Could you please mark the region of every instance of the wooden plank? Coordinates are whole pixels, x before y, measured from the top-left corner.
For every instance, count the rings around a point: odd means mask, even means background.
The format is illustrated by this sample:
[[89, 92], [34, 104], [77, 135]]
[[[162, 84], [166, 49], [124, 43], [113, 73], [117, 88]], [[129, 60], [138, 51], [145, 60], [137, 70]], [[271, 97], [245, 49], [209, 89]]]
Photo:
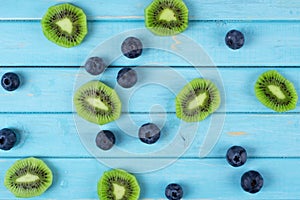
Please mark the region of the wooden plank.
[[[175, 105], [174, 100], [176, 95], [188, 81], [198, 77], [204, 77], [216, 82], [222, 93], [222, 107], [216, 112], [274, 112], [264, 106], [256, 99], [253, 88], [256, 80], [260, 74], [272, 68], [223, 68], [178, 68], [162, 67], [158, 68], [148, 67], [139, 67], [135, 69], [138, 73], [139, 81], [135, 87], [131, 90], [121, 88], [116, 86], [116, 77], [120, 68], [109, 68], [100, 76], [100, 80], [112, 87], [114, 86], [122, 101], [123, 112], [175, 112]], [[16, 91], [9, 93], [0, 88], [0, 112], [73, 112], [72, 101], [75, 86], [80, 86], [81, 84], [97, 78], [89, 75], [82, 68], [81, 70], [68, 68], [59, 69], [49, 68], [0, 68], [0, 76], [6, 72], [13, 71], [21, 75], [22, 81], [22, 86]], [[277, 68], [277, 70], [294, 83], [299, 95], [300, 93], [299, 81], [300, 77], [300, 70], [295, 68], [287, 69], [283, 68]], [[298, 105], [292, 112], [299, 112], [300, 108]], [[154, 105], [159, 105], [164, 108], [159, 109]], [[223, 92], [222, 85], [225, 89]]]
[[[220, 128], [219, 139], [213, 149], [208, 155], [209, 158], [224, 157], [228, 148], [233, 145], [240, 145], [246, 148], [250, 157], [300, 157], [299, 137], [300, 119], [299, 114], [229, 114], [224, 115], [218, 114], [214, 114], [198, 124], [193, 123], [188, 125], [184, 124], [173, 114], [164, 115], [162, 114], [140, 114], [122, 115], [118, 121], [101, 126], [94, 125], [89, 123], [83, 123], [79, 120], [74, 121], [72, 114], [0, 114], [0, 128], [8, 127], [17, 131], [19, 140], [16, 147], [10, 151], [1, 151], [1, 157], [17, 157], [28, 156], [51, 157], [89, 157], [93, 156], [100, 157], [170, 157], [199, 158], [200, 149], [211, 148], [202, 144], [207, 140], [211, 138], [212, 130]], [[144, 144], [137, 138], [139, 126], [148, 122], [153, 122], [162, 128], [161, 137], [159, 141], [154, 145], [150, 146]], [[114, 132], [117, 140], [116, 145], [116, 149], [106, 152], [99, 150], [95, 145], [95, 140], [96, 134], [101, 130], [110, 130]], [[222, 117], [226, 118], [223, 124], [219, 121], [214, 120], [214, 118], [222, 119]], [[132, 121], [127, 121], [130, 116]]]
[[[180, 159], [171, 166], [149, 173], [135, 174], [140, 185], [141, 189], [140, 199], [165, 199], [164, 190], [167, 184], [174, 182], [180, 183], [184, 190], [184, 199], [248, 199], [252, 198], [259, 199], [300, 199], [299, 182], [300, 175], [297, 171], [300, 161], [299, 159], [249, 159], [245, 166], [238, 168], [234, 168], [228, 165], [224, 159]], [[97, 199], [97, 183], [103, 172], [110, 169], [91, 159], [81, 159], [46, 159], [45, 161], [53, 171], [54, 177], [54, 182], [50, 189], [41, 196], [34, 199]], [[255, 195], [244, 192], [240, 186], [240, 178], [244, 172], [250, 170], [256, 170], [260, 172], [264, 179], [264, 185], [261, 191]], [[1, 159], [1, 180], [4, 176], [4, 173], [16, 159]], [[0, 184], [0, 200], [15, 198]], [[131, 170], [124, 166], [120, 166], [120, 168]], [[143, 163], [142, 159], [138, 164]]]
[[[189, 10], [191, 20], [299, 20], [300, 5], [298, 0], [294, 0], [287, 1], [273, 0], [239, 1], [213, 0], [188, 0], [190, 1], [185, 1]], [[69, 0], [69, 2], [82, 8], [86, 13], [89, 20], [143, 20], [144, 13], [144, 9], [150, 4], [151, 0], [140, 1], [138, 0], [133, 0], [128, 3], [120, 0], [116, 0], [112, 2], [92, 0], [87, 3], [77, 0]], [[37, 20], [41, 19], [47, 9], [47, 8], [60, 2], [53, 0], [36, 1], [30, 0], [25, 1], [19, 0], [10, 0], [0, 7], [0, 20]]]
[[[183, 33], [198, 44], [187, 45], [180, 36], [169, 37], [164, 44], [164, 39], [157, 37], [151, 37], [143, 31], [135, 30], [144, 27], [143, 9], [152, 1], [131, 0], [130, 3], [118, 0], [112, 2], [95, 0], [91, 0], [87, 3], [77, 0], [68, 1], [83, 8], [88, 15], [89, 33], [82, 45], [69, 49], [59, 47], [46, 40], [42, 33], [40, 20], [48, 7], [61, 1], [53, 0], [33, 1], [11, 0], [0, 6], [0, 39], [0, 76], [7, 71], [15, 71], [21, 75], [22, 85], [16, 92], [8, 93], [0, 88], [0, 128], [8, 127], [14, 129], [19, 135], [17, 146], [9, 152], [0, 151], [0, 180], [3, 180], [5, 172], [11, 164], [20, 158], [31, 156], [43, 157], [54, 173], [54, 184], [44, 195], [33, 199], [98, 199], [96, 186], [102, 172], [109, 169], [105, 164], [135, 172], [146, 170], [153, 170], [153, 172], [136, 174], [141, 186], [141, 199], [164, 199], [164, 187], [171, 182], [178, 182], [183, 185], [186, 199], [300, 199], [298, 167], [300, 163], [299, 131], [300, 125], [299, 102], [296, 109], [291, 112], [279, 114], [275, 113], [261, 105], [254, 96], [253, 87], [256, 78], [264, 71], [279, 66], [278, 71], [294, 83], [299, 95], [300, 89], [299, 81], [300, 77], [299, 62], [300, 50], [299, 25], [300, 2], [296, 0], [287, 1], [275, 0], [233, 1], [217, 0], [204, 1], [194, 0], [185, 1], [190, 11], [190, 27]], [[75, 66], [82, 65], [95, 48], [105, 49], [107, 57], [120, 53], [120, 42], [130, 34], [141, 38], [146, 48], [141, 58], [131, 60], [121, 57], [115, 60], [111, 65], [122, 66], [158, 65], [158, 68], [145, 68], [138, 70], [140, 81], [132, 91], [115, 87], [123, 102], [123, 113], [121, 118], [115, 122], [102, 126], [92, 125], [73, 116], [72, 99], [74, 85], [78, 86], [79, 82], [91, 79], [86, 73], [79, 73]], [[223, 68], [217, 69], [200, 67], [212, 65], [207, 58], [197, 64], [204, 76], [224, 87], [222, 106], [216, 113], [200, 123], [186, 124], [177, 119], [174, 113], [174, 97], [185, 83], [200, 75], [190, 66], [193, 58], [201, 57], [194, 47], [200, 45], [214, 63]], [[239, 181], [242, 173], [251, 169], [260, 170], [265, 180], [265, 185], [262, 191], [256, 195], [249, 195], [241, 190]], [[136, 138], [139, 125], [151, 121], [163, 128], [160, 140], [154, 145], [145, 145]], [[250, 158], [242, 168], [231, 168], [224, 158], [227, 148], [233, 145], [241, 145], [245, 147]], [[95, 147], [95, 134], [101, 129], [108, 129], [116, 132], [117, 142], [115, 148], [108, 152], [103, 152]], [[239, 29], [245, 34], [246, 40], [245, 46], [240, 51], [231, 51], [224, 45], [224, 37], [227, 31], [234, 28]], [[99, 78], [114, 88], [116, 75], [120, 67], [111, 67]], [[15, 199], [0, 183], [0, 200]], [[199, 159], [200, 150], [209, 152], [205, 159]], [[220, 133], [220, 138], [210, 153], [209, 151], [214, 142], [213, 137], [218, 138]], [[173, 54], [182, 50], [188, 57]], [[108, 38], [120, 34], [116, 40]], [[107, 46], [98, 46], [105, 41]], [[102, 164], [92, 157], [98, 157]], [[187, 150], [182, 156], [177, 154]], [[172, 65], [179, 68], [167, 68]], [[42, 68], [46, 66], [57, 68]], [[221, 132], [214, 131], [222, 128]], [[164, 166], [176, 162], [170, 166]]]
[[[183, 48], [184, 53], [192, 58], [199, 58], [199, 52], [194, 49], [194, 45], [205, 51], [216, 66], [299, 66], [300, 46], [300, 40], [299, 36], [300, 26], [299, 22], [229, 22], [225, 21], [221, 22], [191, 22], [189, 28], [184, 34], [194, 41], [189, 44], [180, 41], [179, 36], [175, 37], [155, 37], [147, 31], [143, 31], [138, 28], [144, 28], [144, 23], [136, 21], [130, 22], [126, 21], [117, 23], [105, 22], [89, 22], [89, 33], [82, 44], [76, 47], [68, 49], [58, 46], [47, 40], [42, 33], [39, 21], [25, 23], [21, 21], [0, 22], [0, 28], [5, 31], [0, 32], [1, 43], [0, 48], [1, 55], [0, 66], [78, 66], [82, 65], [90, 53], [99, 45], [100, 49], [106, 48], [108, 52], [117, 54], [122, 57], [112, 63], [117, 66], [132, 66], [147, 65], [154, 63], [161, 65], [184, 66], [191, 65], [188, 60], [174, 54], [174, 50]], [[138, 36], [149, 49], [144, 51], [143, 56], [137, 59], [127, 59], [121, 56], [120, 45], [124, 38], [133, 35]], [[226, 34], [230, 29], [240, 29], [245, 35], [246, 41], [244, 47], [238, 51], [232, 51], [225, 45], [224, 38]], [[199, 63], [199, 66], [211, 66], [211, 63], [205, 59]], [[117, 40], [108, 39], [113, 36], [117, 37], [120, 41], [116, 43]], [[170, 52], [164, 51], [157, 51], [162, 47], [166, 48]], [[103, 46], [105, 40], [107, 45]]]

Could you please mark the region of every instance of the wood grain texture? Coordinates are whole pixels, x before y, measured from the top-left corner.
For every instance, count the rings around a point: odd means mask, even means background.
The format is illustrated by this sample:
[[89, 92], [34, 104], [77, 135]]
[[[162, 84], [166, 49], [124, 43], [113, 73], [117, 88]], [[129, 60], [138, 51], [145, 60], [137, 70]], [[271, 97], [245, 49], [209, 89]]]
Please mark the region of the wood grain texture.
[[[300, 6], [297, 0], [284, 1], [278, 0], [233, 1], [219, 0], [187, 0], [185, 2], [189, 10], [191, 20], [271, 20], [299, 20]], [[86, 13], [89, 20], [144, 20], [144, 9], [150, 4], [151, 0], [131, 0], [130, 3], [120, 0], [109, 1], [99, 0], [91, 0], [87, 3], [79, 0], [67, 0], [71, 3], [82, 8]], [[52, 0], [35, 1], [31, 0], [24, 1], [20, 0], [12, 0], [5, 2], [5, 6], [0, 6], [0, 20], [38, 20], [42, 18], [48, 7], [59, 3], [63, 3], [62, 1]]]
[[[259, 75], [264, 72], [273, 68], [196, 68], [177, 68], [163, 67], [159, 68], [147, 67], [139, 67], [135, 69], [138, 73], [139, 81], [135, 87], [131, 89], [124, 89], [116, 85], [116, 78], [118, 71], [122, 68], [108, 68], [101, 76], [97, 77], [91, 76], [82, 69], [62, 68], [64, 69], [46, 68], [0, 68], [0, 76], [6, 72], [13, 71], [19, 74], [22, 79], [22, 84], [20, 88], [14, 92], [9, 93], [0, 88], [0, 112], [73, 112], [72, 103], [75, 85], [79, 87], [81, 82], [85, 83], [90, 80], [99, 79], [111, 87], [115, 88], [123, 103], [123, 112], [175, 112], [175, 97], [185, 84], [195, 78], [202, 77], [209, 79], [216, 83], [222, 92], [222, 107], [216, 112], [274, 112], [261, 104], [256, 98], [254, 92], [254, 85]], [[281, 74], [294, 83], [296, 90], [300, 95], [300, 72], [298, 68], [276, 68]], [[299, 106], [290, 112], [299, 112], [300, 108]], [[155, 105], [160, 105], [163, 109], [154, 109]], [[221, 90], [223, 85], [225, 91]]]
[[[300, 175], [297, 171], [300, 161], [299, 159], [249, 159], [246, 165], [240, 168], [234, 168], [228, 165], [224, 159], [181, 159], [169, 167], [150, 173], [136, 174], [137, 179], [140, 183], [141, 191], [140, 199], [164, 199], [164, 190], [167, 184], [174, 182], [180, 183], [184, 189], [184, 199], [249, 199], [253, 198], [258, 199], [300, 199], [300, 193], [298, 189], [300, 185], [298, 180]], [[33, 199], [97, 199], [97, 191], [96, 189], [97, 183], [103, 172], [109, 169], [93, 159], [81, 159], [45, 159], [45, 161], [53, 171], [54, 177], [54, 181], [52, 187], [41, 196]], [[259, 194], [251, 195], [243, 191], [240, 187], [240, 178], [245, 171], [252, 170], [259, 170], [265, 180], [264, 186]], [[1, 167], [0, 178], [4, 177], [4, 173], [16, 159], [6, 159], [1, 161]], [[14, 199], [14, 197], [5, 189], [3, 185], [0, 185], [0, 200]], [[123, 169], [130, 170], [123, 166]], [[161, 162], [158, 158], [157, 162]], [[143, 163], [142, 159], [139, 163]]]
[[[211, 21], [207, 22], [190, 22], [189, 28], [184, 33], [185, 35], [196, 42], [205, 51], [216, 66], [227, 66], [231, 67], [238, 66], [299, 66], [300, 45], [300, 24], [297, 22], [248, 22]], [[47, 40], [42, 31], [41, 26], [39, 21], [6, 21], [0, 23], [0, 28], [5, 31], [0, 32], [0, 49], [1, 55], [0, 66], [79, 66], [83, 65], [89, 54], [99, 45], [110, 38], [128, 30], [128, 36], [132, 36], [131, 30], [140, 29], [144, 28], [144, 21], [123, 22], [95, 21], [88, 23], [89, 33], [82, 44], [73, 48], [63, 48]], [[183, 66], [190, 65], [189, 62], [171, 52], [159, 51], [154, 47], [161, 46], [161, 40], [149, 40], [141, 34], [137, 36], [144, 43], [153, 47], [153, 48], [144, 51], [143, 55], [137, 59], [127, 59], [121, 56], [120, 44], [112, 44], [107, 51], [119, 51], [120, 58], [115, 61], [112, 65], [121, 66], [127, 66], [146, 65], [151, 63], [155, 63], [159, 65], [178, 66]], [[232, 29], [240, 29], [245, 35], [245, 45], [241, 50], [235, 51], [229, 49], [225, 44], [224, 39], [227, 32]], [[186, 48], [186, 53], [193, 55], [196, 53], [193, 48]], [[202, 66], [212, 65], [204, 61], [198, 64]], [[174, 37], [174, 46], [181, 43]]]
[[[19, 134], [17, 146], [8, 152], [0, 151], [0, 182], [2, 182], [6, 171], [13, 162], [24, 157], [35, 156], [43, 158], [54, 172], [53, 186], [43, 195], [34, 199], [98, 199], [96, 189], [97, 182], [103, 172], [109, 168], [95, 159], [95, 155], [104, 162], [123, 164], [117, 167], [132, 171], [131, 163], [163, 163], [169, 160], [176, 160], [175, 154], [161, 154], [153, 156], [152, 152], [169, 146], [177, 136], [181, 136], [175, 149], [185, 148], [191, 143], [186, 152], [172, 165], [153, 172], [136, 174], [141, 186], [141, 199], [164, 199], [164, 187], [171, 182], [178, 182], [184, 187], [184, 199], [300, 199], [299, 182], [300, 147], [299, 143], [300, 113], [299, 102], [295, 110], [285, 113], [275, 113], [261, 105], [254, 96], [253, 85], [260, 74], [269, 69], [276, 69], [295, 84], [296, 90], [300, 95], [300, 26], [299, 22], [300, 4], [299, 0], [255, 0], [251, 1], [215, 0], [186, 0], [190, 15], [189, 27], [183, 34], [199, 44], [218, 68], [211, 68], [210, 63], [203, 61], [196, 67], [219, 86], [224, 86], [222, 106], [217, 112], [198, 124], [196, 131], [189, 128], [178, 131], [184, 124], [174, 115], [174, 99], [176, 94], [186, 82], [200, 76], [187, 60], [170, 52], [163, 51], [156, 48], [145, 49], [141, 57], [133, 60], [127, 59], [120, 54], [120, 42], [105, 48], [108, 54], [119, 51], [120, 57], [112, 63], [102, 76], [96, 77], [113, 87], [118, 70], [123, 66], [156, 66], [140, 68], [138, 85], [132, 90], [125, 90], [115, 86], [124, 104], [122, 117], [116, 121], [100, 127], [92, 124], [74, 121], [72, 103], [74, 85], [78, 85], [77, 78], [87, 80], [92, 78], [84, 72], [80, 72], [76, 66], [82, 66], [89, 55], [96, 47], [112, 37], [128, 31], [124, 36], [131, 35], [130, 31], [144, 28], [144, 9], [152, 0], [111, 1], [97, 0], [82, 1], [76, 0], [67, 1], [82, 8], [87, 13], [89, 33], [81, 45], [68, 49], [60, 47], [48, 41], [43, 35], [40, 20], [49, 7], [63, 1], [57, 0], [11, 0], [3, 2], [0, 8], [0, 76], [7, 71], [13, 71], [21, 76], [22, 85], [16, 92], [8, 93], [0, 88], [0, 128], [8, 127], [13, 129]], [[108, 129], [116, 132], [117, 140], [116, 147], [132, 153], [136, 156], [122, 157], [122, 154], [114, 156], [97, 151], [92, 148], [88, 151], [82, 141], [87, 141], [93, 146], [95, 134], [101, 129]], [[250, 195], [242, 191], [240, 184], [240, 178], [244, 172], [252, 169], [260, 171], [264, 178], [265, 184], [261, 192], [255, 195]], [[150, 147], [141, 143], [136, 137], [137, 128], [147, 121], [153, 121], [163, 128], [161, 137], [158, 143]], [[224, 158], [227, 148], [232, 145], [243, 145], [247, 150], [250, 158], [245, 165], [239, 168], [231, 168]], [[218, 142], [205, 159], [199, 159], [199, 151], [208, 136], [208, 130], [223, 125]], [[245, 46], [237, 51], [230, 50], [224, 43], [225, 34], [232, 29], [241, 30], [245, 36]], [[153, 40], [140, 33], [134, 36], [139, 37], [147, 47], [161, 46], [161, 40]], [[1, 183], [0, 183], [0, 200], [16, 199]], [[181, 48], [180, 41], [176, 35], [168, 49]], [[193, 48], [186, 48], [186, 52], [193, 57], [200, 56]], [[127, 118], [131, 116], [132, 124], [123, 126]], [[224, 123], [216, 123], [213, 119], [223, 119]], [[76, 131], [80, 129], [81, 139]]]
[[[100, 150], [92, 151], [96, 149], [95, 142], [96, 134], [101, 130], [110, 130], [114, 132], [117, 140], [116, 147], [124, 151], [132, 152], [132, 157], [149, 157], [149, 155], [140, 155], [141, 153], [154, 152], [166, 148], [174, 148], [171, 145], [178, 134], [183, 138], [176, 146], [186, 153], [181, 157], [190, 158], [198, 158], [200, 149], [204, 141], [209, 135], [208, 130], [213, 126], [223, 126], [219, 140], [214, 148], [207, 157], [212, 158], [223, 158], [228, 148], [233, 145], [240, 145], [246, 148], [250, 157], [300, 157], [299, 137], [300, 119], [298, 114], [284, 114], [280, 115], [276, 114], [226, 114], [224, 124], [212, 124], [212, 116], [201, 122], [195, 128], [196, 133], [190, 132], [191, 128], [186, 126], [173, 114], [164, 115], [162, 114], [133, 114], [129, 115], [125, 114], [117, 121], [101, 126], [94, 125], [89, 123], [83, 124], [73, 120], [73, 114], [0, 114], [0, 127], [6, 127], [14, 129], [18, 133], [19, 141], [17, 145], [13, 150], [6, 152], [1, 152], [1, 157], [20, 157], [24, 156], [55, 157], [63, 158], [68, 157], [122, 157], [122, 154], [117, 154], [107, 153]], [[157, 144], [150, 146], [144, 144], [137, 138], [138, 132], [138, 128], [143, 124], [152, 121], [162, 128], [161, 138]], [[180, 154], [162, 153], [154, 157], [175, 157]], [[126, 127], [123, 122], [127, 117], [131, 117], [132, 122], [128, 122]], [[88, 137], [89, 142], [81, 143], [81, 139]], [[213, 114], [214, 117], [222, 114]], [[93, 152], [93, 155], [88, 153]]]

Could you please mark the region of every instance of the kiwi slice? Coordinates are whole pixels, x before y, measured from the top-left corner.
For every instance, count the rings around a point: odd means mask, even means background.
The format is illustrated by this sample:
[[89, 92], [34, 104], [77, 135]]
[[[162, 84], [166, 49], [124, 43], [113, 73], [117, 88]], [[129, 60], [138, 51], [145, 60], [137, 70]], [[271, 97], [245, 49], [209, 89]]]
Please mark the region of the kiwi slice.
[[104, 172], [103, 176], [101, 178], [98, 183], [98, 195], [100, 200], [138, 200], [140, 193], [140, 188], [135, 176], [134, 176], [123, 170], [119, 169], [115, 169], [108, 171]]
[[184, 31], [188, 26], [188, 9], [185, 4], [182, 0], [154, 0], [145, 10], [145, 24], [148, 29], [152, 32], [157, 35], [164, 36], [169, 36], [178, 34]]
[[219, 107], [220, 103], [220, 94], [218, 89], [213, 82], [209, 80], [200, 78], [196, 78], [186, 85], [184, 87], [179, 93], [176, 98], [176, 113], [177, 117], [187, 122], [194, 122], [203, 120], [212, 113]]
[[295, 108], [297, 103], [298, 98], [297, 93], [295, 89], [293, 84], [279, 73], [275, 70], [269, 70], [260, 75], [255, 84], [255, 93], [257, 98], [262, 104], [271, 109], [278, 112], [283, 112], [291, 110]]
[[28, 158], [16, 161], [7, 171], [5, 177], [4, 184], [7, 188], [9, 190], [17, 197], [23, 198], [27, 198], [41, 195], [43, 193], [51, 186], [53, 177], [51, 171], [48, 167], [42, 160], [36, 158], [30, 157], [32, 158]]
[[74, 98], [74, 102], [78, 115], [90, 122], [102, 125], [115, 120], [118, 119], [121, 113], [121, 102], [116, 92], [111, 88], [103, 83], [99, 81], [90, 81], [79, 88], [75, 93]]
[[77, 45], [81, 43], [87, 33], [87, 21], [86, 16], [82, 9], [79, 8], [70, 4], [64, 3], [66, 4], [61, 4], [50, 7], [46, 13], [43, 17], [41, 21], [43, 32], [47, 39], [61, 46], [69, 48]]

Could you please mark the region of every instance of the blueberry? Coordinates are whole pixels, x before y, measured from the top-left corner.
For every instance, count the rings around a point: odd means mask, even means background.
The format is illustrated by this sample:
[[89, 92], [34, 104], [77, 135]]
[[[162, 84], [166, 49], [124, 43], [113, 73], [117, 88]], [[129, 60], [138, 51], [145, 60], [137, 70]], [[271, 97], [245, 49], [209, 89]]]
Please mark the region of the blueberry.
[[10, 129], [5, 128], [1, 130], [0, 131], [0, 149], [5, 150], [6, 150], [6, 151], [11, 149], [15, 144], [17, 139], [16, 136], [15, 132]]
[[121, 46], [121, 50], [124, 56], [125, 56], [131, 59], [139, 57], [142, 54], [143, 48], [142, 42], [137, 38], [133, 37], [127, 37], [123, 42]]
[[234, 30], [230, 30], [226, 35], [225, 40], [226, 45], [230, 48], [234, 50], [239, 49], [244, 45], [244, 37], [243, 33], [239, 32], [241, 31]]
[[96, 57], [90, 57], [86, 62], [84, 66], [87, 72], [91, 74], [92, 75], [98, 75], [102, 73], [106, 67], [106, 65], [102, 58]]
[[118, 73], [117, 77], [117, 81], [119, 85], [125, 88], [129, 88], [135, 85], [137, 81], [137, 75], [136, 71], [128, 67], [124, 67], [126, 68], [122, 68]]
[[2, 87], [6, 90], [8, 91], [12, 91], [16, 90], [19, 86], [20, 84], [20, 80], [17, 74], [9, 72], [10, 73], [6, 73], [2, 76], [1, 83]]
[[252, 193], [256, 193], [260, 191], [263, 186], [264, 181], [262, 176], [261, 176], [259, 172], [251, 170], [243, 174], [241, 178], [241, 187], [247, 192]]
[[103, 130], [99, 132], [96, 137], [96, 144], [99, 148], [103, 150], [107, 150], [111, 149], [114, 145], [115, 144], [115, 140], [116, 140], [114, 135], [111, 131], [107, 130]]
[[179, 184], [173, 183], [172, 183], [168, 185], [165, 190], [165, 196], [170, 200], [178, 200], [182, 198], [183, 196], [183, 192], [182, 188]]
[[229, 148], [226, 155], [226, 158], [229, 164], [234, 167], [237, 167], [241, 166], [245, 163], [247, 159], [247, 155], [246, 151], [243, 147], [239, 146], [233, 146]]
[[143, 125], [139, 128], [139, 137], [141, 141], [147, 144], [152, 144], [156, 142], [160, 137], [160, 130], [155, 124], [151, 123], [147, 123]]

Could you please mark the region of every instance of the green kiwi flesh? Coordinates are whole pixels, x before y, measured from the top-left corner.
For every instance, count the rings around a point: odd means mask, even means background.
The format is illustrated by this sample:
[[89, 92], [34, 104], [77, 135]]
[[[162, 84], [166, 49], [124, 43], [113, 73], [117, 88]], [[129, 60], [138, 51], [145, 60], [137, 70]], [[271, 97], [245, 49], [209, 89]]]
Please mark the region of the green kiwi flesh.
[[181, 119], [187, 122], [195, 122], [203, 120], [212, 113], [219, 107], [220, 103], [220, 93], [218, 89], [214, 83], [209, 80], [200, 78], [194, 79], [186, 85], [184, 87], [179, 93], [176, 97], [176, 116]]
[[50, 7], [46, 13], [43, 17], [41, 21], [43, 32], [47, 39], [61, 46], [69, 48], [80, 44], [83, 40], [88, 31], [87, 28], [87, 21], [86, 16], [82, 9], [79, 8], [70, 4], [64, 3], [66, 4], [61, 4]]
[[291, 110], [296, 108], [298, 98], [297, 93], [295, 89], [293, 84], [279, 73], [275, 70], [269, 70], [260, 75], [255, 84], [255, 94], [257, 98], [262, 104], [271, 109], [278, 112], [283, 112]]
[[140, 193], [140, 187], [136, 177], [123, 170], [118, 169], [114, 169], [109, 171], [104, 172], [102, 177], [101, 178], [98, 183], [98, 195], [100, 200], [138, 200]]
[[115, 120], [119, 118], [121, 113], [121, 102], [116, 92], [111, 88], [103, 83], [99, 81], [91, 81], [81, 86], [75, 93], [73, 101], [78, 115], [90, 122], [102, 125]]
[[154, 0], [145, 10], [145, 24], [148, 29], [155, 34], [161, 36], [169, 36], [178, 34], [184, 31], [188, 26], [188, 9], [185, 4], [182, 0]]
[[30, 157], [32, 158], [28, 158], [16, 161], [7, 171], [5, 177], [4, 184], [7, 188], [9, 190], [17, 197], [24, 198], [28, 198], [41, 195], [43, 193], [51, 186], [53, 177], [51, 171], [48, 167], [42, 160], [36, 158]]

